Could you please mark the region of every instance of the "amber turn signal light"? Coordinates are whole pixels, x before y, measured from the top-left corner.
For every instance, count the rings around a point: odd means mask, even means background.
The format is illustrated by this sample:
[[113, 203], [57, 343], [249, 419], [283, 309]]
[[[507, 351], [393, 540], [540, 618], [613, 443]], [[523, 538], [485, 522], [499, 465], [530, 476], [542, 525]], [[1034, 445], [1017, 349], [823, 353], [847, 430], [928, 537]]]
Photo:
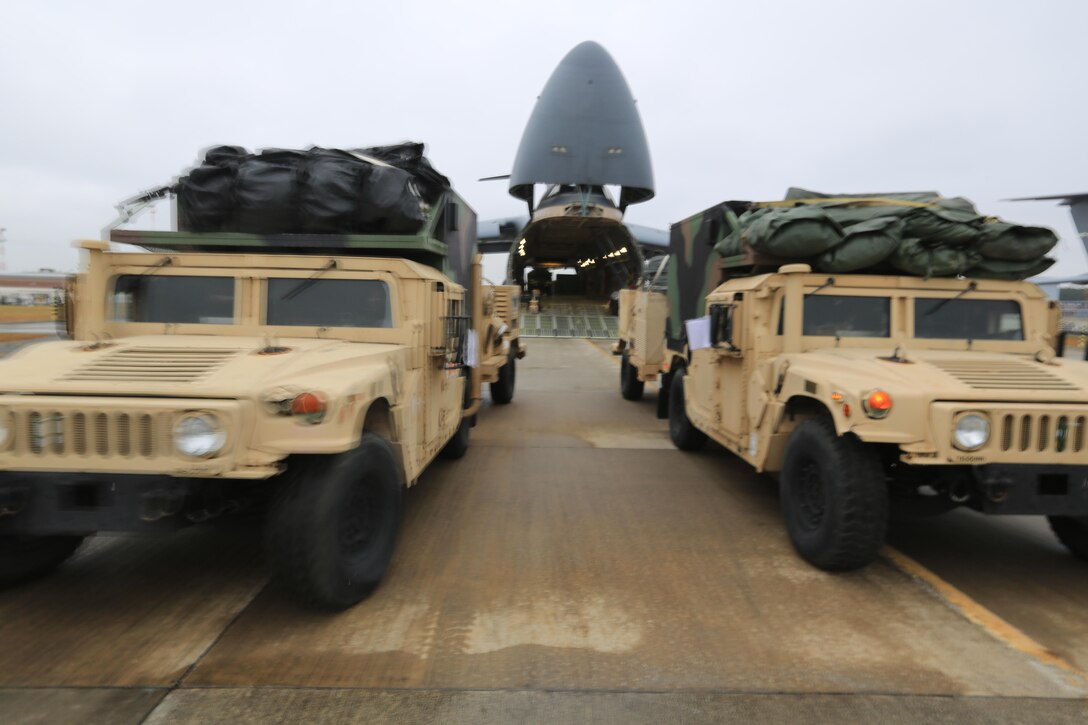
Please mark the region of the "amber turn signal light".
[[317, 423], [321, 421], [325, 415], [327, 406], [325, 400], [320, 396], [312, 392], [304, 392], [295, 397], [291, 403], [291, 414], [297, 416], [305, 417], [310, 423]]
[[872, 418], [884, 418], [892, 408], [892, 401], [891, 397], [887, 392], [878, 389], [871, 392], [863, 398], [863, 407], [867, 415]]

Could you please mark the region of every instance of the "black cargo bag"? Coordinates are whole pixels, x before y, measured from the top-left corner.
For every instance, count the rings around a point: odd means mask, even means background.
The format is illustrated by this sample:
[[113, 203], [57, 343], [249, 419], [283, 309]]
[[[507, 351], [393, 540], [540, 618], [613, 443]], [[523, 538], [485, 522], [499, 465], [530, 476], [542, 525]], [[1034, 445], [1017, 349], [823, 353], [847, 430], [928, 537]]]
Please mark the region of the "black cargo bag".
[[395, 167], [411, 172], [416, 179], [419, 194], [428, 204], [433, 204], [443, 192], [451, 186], [448, 178], [435, 170], [423, 153], [425, 147], [423, 143], [415, 142], [404, 142], [404, 143], [386, 146], [372, 147], [356, 150], [359, 154], [382, 161]]
[[268, 150], [255, 157], [245, 158], [238, 167], [235, 189], [236, 207], [231, 231], [259, 234], [299, 233], [301, 229], [298, 218], [298, 197], [300, 169], [306, 157], [303, 152], [284, 150]]
[[357, 219], [360, 230], [365, 233], [405, 234], [419, 232], [426, 219], [422, 206], [422, 201], [410, 172], [390, 166], [373, 166], [363, 190], [358, 209]]
[[310, 150], [300, 186], [298, 203], [300, 220], [304, 232], [320, 234], [349, 234], [359, 231], [360, 219], [359, 209], [366, 184], [373, 166], [350, 153], [341, 150], [316, 148]]
[[234, 210], [234, 189], [235, 169], [218, 166], [205, 165], [193, 169], [188, 175], [180, 178], [177, 185], [178, 209], [178, 223], [180, 229], [193, 232], [218, 232], [228, 227], [232, 219]]

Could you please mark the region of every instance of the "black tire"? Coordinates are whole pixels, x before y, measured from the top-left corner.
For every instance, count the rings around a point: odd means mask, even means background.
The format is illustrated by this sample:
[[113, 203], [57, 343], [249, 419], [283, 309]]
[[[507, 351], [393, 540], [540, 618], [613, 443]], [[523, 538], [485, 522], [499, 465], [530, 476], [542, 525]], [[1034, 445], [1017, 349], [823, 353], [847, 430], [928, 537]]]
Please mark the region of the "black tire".
[[852, 436], [838, 436], [831, 421], [825, 418], [804, 420], [791, 435], [786, 447], [780, 479], [780, 503], [787, 531], [794, 547], [801, 557], [815, 566], [828, 571], [844, 571], [860, 568], [875, 559], [884, 543], [888, 516], [888, 494], [884, 471], [876, 451]]
[[516, 358], [515, 351], [511, 349], [506, 363], [499, 370], [498, 380], [490, 384], [490, 392], [492, 400], [495, 404], [505, 405], [510, 403], [514, 396], [516, 377]]
[[686, 415], [684, 397], [684, 383], [685, 371], [683, 367], [679, 367], [672, 372], [668, 398], [668, 413], [670, 438], [676, 447], [685, 451], [695, 451], [701, 449], [707, 441], [707, 435], [695, 427]]
[[453, 460], [462, 458], [466, 453], [470, 444], [470, 440], [471, 430], [475, 416], [464, 416], [456, 432], [439, 453], [440, 457]]
[[25, 536], [7, 535], [0, 537], [0, 588], [14, 586], [43, 576], [51, 572], [72, 556], [84, 540], [84, 536]]
[[637, 368], [630, 363], [628, 353], [626, 350], [622, 353], [620, 371], [620, 380], [621, 394], [624, 399], [633, 401], [637, 401], [642, 398], [644, 390], [644, 381], [639, 380], [637, 374]]
[[672, 380], [672, 376], [664, 373], [660, 378], [656, 408], [656, 418], [661, 420], [668, 419], [669, 415], [669, 394]]
[[402, 483], [400, 469], [390, 444], [374, 433], [365, 433], [357, 449], [332, 456], [309, 456], [297, 458], [272, 503], [269, 513], [267, 532], [268, 559], [274, 580], [300, 601], [326, 610], [343, 610], [365, 598], [377, 587], [389, 564], [402, 517]]
[[1081, 559], [1088, 560], [1088, 517], [1047, 516], [1052, 530], [1061, 543], [1067, 547], [1075, 556]]

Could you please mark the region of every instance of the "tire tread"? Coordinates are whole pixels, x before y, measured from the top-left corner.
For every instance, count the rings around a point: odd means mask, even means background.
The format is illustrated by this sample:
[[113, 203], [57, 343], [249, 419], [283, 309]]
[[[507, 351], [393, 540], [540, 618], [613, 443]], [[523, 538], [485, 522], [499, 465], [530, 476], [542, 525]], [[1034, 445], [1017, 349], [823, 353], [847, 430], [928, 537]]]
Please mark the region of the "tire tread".
[[[860, 568], [876, 558], [885, 541], [888, 514], [887, 493], [883, 468], [874, 450], [852, 435], [839, 436], [830, 418], [821, 417], [806, 420], [795, 430], [788, 443], [782, 474], [782, 507], [791, 539], [801, 556], [819, 568], [831, 571], [845, 571]], [[787, 479], [792, 447], [808, 444], [823, 448], [830, 458], [827, 469], [838, 472], [838, 481], [829, 497], [834, 497], [834, 504], [827, 507], [839, 525], [832, 531], [825, 532], [828, 541], [817, 550], [806, 550], [798, 543], [787, 508], [790, 494]]]

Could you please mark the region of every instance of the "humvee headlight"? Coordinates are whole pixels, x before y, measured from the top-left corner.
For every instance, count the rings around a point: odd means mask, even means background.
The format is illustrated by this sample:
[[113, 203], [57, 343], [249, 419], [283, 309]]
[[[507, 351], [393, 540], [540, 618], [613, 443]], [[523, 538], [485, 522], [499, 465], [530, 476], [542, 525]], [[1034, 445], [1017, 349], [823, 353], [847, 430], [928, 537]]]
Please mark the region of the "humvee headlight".
[[990, 435], [990, 424], [987, 418], [979, 414], [967, 414], [958, 418], [955, 424], [954, 433], [954, 442], [956, 447], [962, 450], [969, 451], [977, 450], [986, 444]]
[[877, 389], [870, 392], [862, 398], [862, 406], [866, 414], [871, 418], [879, 419], [885, 417], [890, 411], [892, 407], [892, 398], [886, 391]]
[[173, 433], [175, 446], [179, 452], [189, 457], [204, 458], [211, 457], [219, 453], [223, 449], [228, 435], [214, 415], [205, 413], [183, 415], [174, 425]]

